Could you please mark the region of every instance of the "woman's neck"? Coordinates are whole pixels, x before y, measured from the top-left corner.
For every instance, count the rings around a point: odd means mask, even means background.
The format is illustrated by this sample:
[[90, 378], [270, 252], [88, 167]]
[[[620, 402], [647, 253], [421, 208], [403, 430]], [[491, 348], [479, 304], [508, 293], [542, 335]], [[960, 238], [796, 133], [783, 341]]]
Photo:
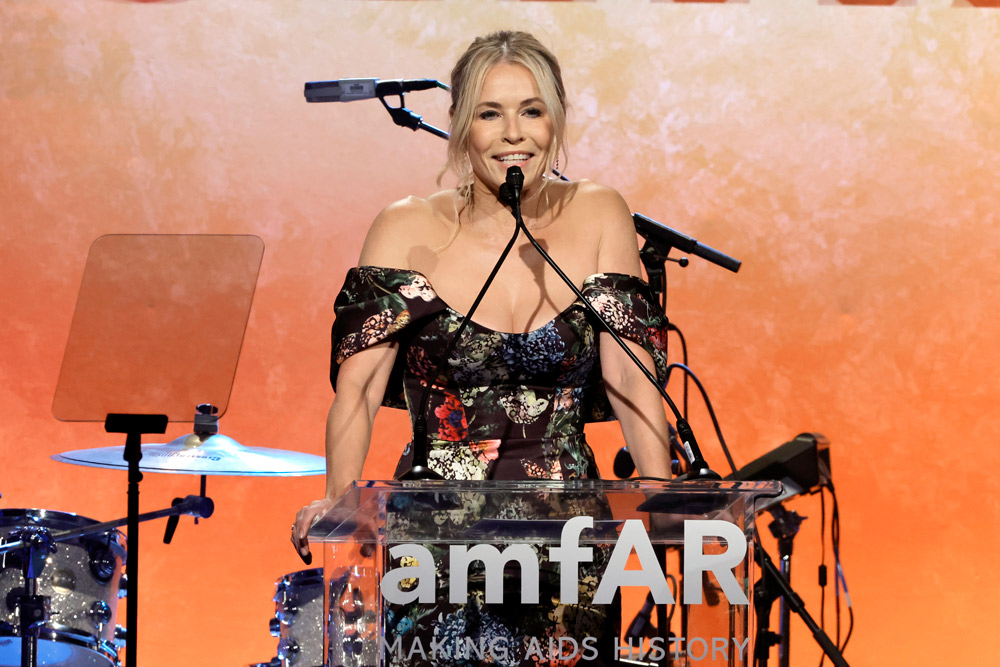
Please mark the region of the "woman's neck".
[[[510, 208], [499, 201], [498, 195], [482, 183], [477, 181], [473, 186], [471, 205], [464, 210], [466, 220], [470, 223], [488, 225], [499, 224], [508, 229], [511, 218]], [[522, 191], [521, 202], [522, 219], [529, 228], [543, 224], [543, 218], [548, 218], [545, 214], [548, 208], [548, 197], [543, 184], [539, 183], [537, 187]]]

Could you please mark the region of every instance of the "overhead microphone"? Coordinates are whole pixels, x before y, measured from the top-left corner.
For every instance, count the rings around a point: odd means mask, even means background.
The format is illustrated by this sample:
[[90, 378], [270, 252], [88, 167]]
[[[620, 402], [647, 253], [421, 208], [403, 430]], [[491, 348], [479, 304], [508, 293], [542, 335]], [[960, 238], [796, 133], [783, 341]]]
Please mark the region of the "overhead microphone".
[[406, 79], [380, 80], [376, 78], [350, 78], [338, 80], [306, 82], [304, 91], [306, 102], [345, 102], [399, 95], [409, 92], [448, 87], [434, 79]]
[[690, 253], [733, 272], [738, 272], [741, 265], [740, 261], [704, 244], [665, 225], [635, 212], [633, 219], [636, 230], [639, 234], [652, 243], [665, 245], [667, 249], [676, 248], [682, 252]]

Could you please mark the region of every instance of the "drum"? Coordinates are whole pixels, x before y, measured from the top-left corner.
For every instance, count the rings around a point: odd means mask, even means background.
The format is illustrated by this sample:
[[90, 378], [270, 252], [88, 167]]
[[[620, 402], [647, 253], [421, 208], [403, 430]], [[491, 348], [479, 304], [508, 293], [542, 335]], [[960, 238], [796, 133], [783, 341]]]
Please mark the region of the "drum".
[[275, 614], [270, 623], [271, 634], [279, 638], [278, 655], [267, 663], [256, 663], [250, 667], [363, 667], [375, 664], [376, 656], [374, 596], [370, 593], [366, 598], [362, 591], [363, 584], [372, 578], [368, 572], [356, 567], [335, 570], [329, 584], [330, 605], [327, 626], [329, 633], [329, 662], [324, 662], [324, 626], [323, 622], [324, 598], [324, 572], [321, 567], [295, 572], [280, 578], [276, 583]]
[[[115, 631], [121, 632], [115, 623], [123, 567], [126, 557], [125, 537], [118, 531], [113, 530], [57, 543], [55, 553], [50, 554], [38, 580], [38, 594], [49, 597], [49, 617], [39, 630], [38, 664], [57, 667], [115, 667], [119, 664]], [[25, 592], [22, 570], [25, 554], [15, 551], [0, 555], [0, 652], [0, 667], [20, 667], [21, 646], [15, 600]], [[9, 533], [19, 527], [35, 526], [44, 527], [53, 533], [83, 528], [99, 522], [75, 514], [37, 509], [2, 509], [0, 513], [0, 540], [7, 543]]]
[[324, 664], [323, 647], [323, 627], [322, 620], [324, 603], [323, 594], [323, 568], [314, 568], [289, 574], [276, 581], [275, 614], [270, 627], [272, 635], [279, 638], [277, 659], [282, 667], [316, 667]]

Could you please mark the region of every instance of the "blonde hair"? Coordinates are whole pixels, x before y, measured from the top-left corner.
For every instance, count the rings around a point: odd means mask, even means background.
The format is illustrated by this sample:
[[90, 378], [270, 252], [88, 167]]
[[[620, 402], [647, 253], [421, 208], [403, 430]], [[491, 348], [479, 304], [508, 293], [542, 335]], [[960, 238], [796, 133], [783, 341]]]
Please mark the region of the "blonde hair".
[[448, 160], [438, 180], [449, 170], [454, 171], [459, 179], [458, 190], [466, 206], [472, 206], [472, 173], [467, 154], [469, 137], [477, 105], [487, 73], [492, 66], [502, 63], [521, 65], [528, 69], [534, 77], [552, 123], [553, 135], [552, 144], [548, 149], [544, 173], [551, 173], [561, 153], [567, 157], [565, 142], [566, 114], [565, 91], [559, 64], [555, 56], [533, 36], [527, 32], [503, 30], [477, 37], [459, 59], [452, 71], [451, 78], [450, 136], [448, 146]]

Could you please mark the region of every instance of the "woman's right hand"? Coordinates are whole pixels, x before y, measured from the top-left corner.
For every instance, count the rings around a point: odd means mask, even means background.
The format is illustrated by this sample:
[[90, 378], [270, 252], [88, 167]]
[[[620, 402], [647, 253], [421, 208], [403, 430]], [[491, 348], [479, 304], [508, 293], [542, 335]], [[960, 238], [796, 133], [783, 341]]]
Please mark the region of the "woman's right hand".
[[308, 505], [300, 509], [292, 526], [291, 540], [299, 555], [308, 566], [312, 561], [312, 555], [309, 548], [308, 532], [315, 523], [334, 506], [335, 501], [328, 498], [314, 501]]

